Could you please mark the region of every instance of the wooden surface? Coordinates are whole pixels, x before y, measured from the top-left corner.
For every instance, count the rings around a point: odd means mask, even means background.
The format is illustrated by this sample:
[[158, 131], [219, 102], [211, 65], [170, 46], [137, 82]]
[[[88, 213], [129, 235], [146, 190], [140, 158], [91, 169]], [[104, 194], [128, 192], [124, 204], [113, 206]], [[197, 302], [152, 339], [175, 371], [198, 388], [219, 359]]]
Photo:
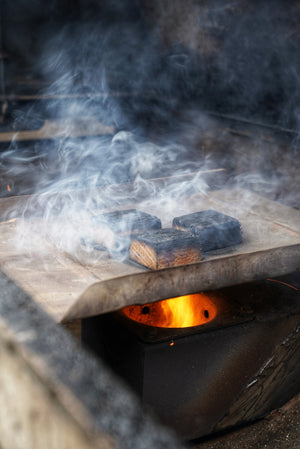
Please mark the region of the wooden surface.
[[[79, 449], [116, 449], [116, 445], [110, 437], [98, 435], [93, 438], [89, 438], [90, 428], [90, 421], [84, 414], [75, 398], [70, 398], [70, 393], [64, 385], [53, 386], [49, 384], [49, 375], [43, 372], [33, 357], [22, 348], [0, 320], [0, 361], [1, 365], [0, 380], [2, 387], [0, 393], [0, 443], [1, 449], [22, 449], [26, 448], [39, 449], [75, 448]], [[70, 410], [64, 405], [65, 400], [69, 402]], [[60, 395], [64, 396], [64, 401], [60, 400]]]
[[94, 117], [89, 117], [88, 119], [72, 120], [54, 121], [46, 120], [41, 128], [36, 130], [30, 130], [14, 132], [0, 132], [0, 142], [23, 141], [28, 141], [44, 139], [90, 136], [110, 134], [114, 134], [115, 130], [112, 126], [107, 126], [102, 124]]
[[[118, 309], [130, 304], [152, 302], [156, 300], [227, 286], [262, 278], [278, 276], [300, 269], [300, 211], [266, 199], [245, 190], [216, 190], [206, 194], [199, 193], [172, 201], [166, 205], [160, 196], [138, 202], [122, 200], [112, 205], [111, 209], [135, 207], [159, 217], [164, 227], [170, 226], [174, 216], [211, 208], [237, 218], [242, 223], [243, 243], [234, 247], [220, 250], [207, 254], [202, 262], [181, 267], [170, 268], [153, 272], [128, 261], [113, 260], [108, 253], [101, 251], [88, 252], [80, 243], [80, 237], [85, 237], [86, 227], [82, 231], [76, 227], [76, 240], [69, 242], [64, 241], [68, 234], [63, 234], [66, 223], [60, 215], [46, 221], [38, 210], [39, 200], [32, 197], [9, 198], [0, 200], [0, 214], [2, 218], [0, 238], [0, 268], [58, 321], [74, 319]], [[18, 215], [24, 214], [24, 203], [32, 206], [25, 219], [21, 220]], [[94, 212], [101, 213], [102, 209]]]
[[142, 410], [140, 403], [133, 393], [127, 389], [102, 361], [93, 357], [77, 344], [67, 331], [56, 323], [21, 290], [12, 283], [0, 271], [0, 385], [0, 449], [176, 449], [180, 447], [173, 435], [150, 417], [146, 410]]

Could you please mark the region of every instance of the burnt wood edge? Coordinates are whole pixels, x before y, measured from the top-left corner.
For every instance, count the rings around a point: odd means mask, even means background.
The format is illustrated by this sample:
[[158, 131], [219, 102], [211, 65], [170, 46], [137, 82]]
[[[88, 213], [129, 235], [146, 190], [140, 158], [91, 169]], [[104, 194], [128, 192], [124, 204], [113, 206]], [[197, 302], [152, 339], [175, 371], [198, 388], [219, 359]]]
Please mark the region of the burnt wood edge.
[[[5, 385], [0, 387], [0, 407], [5, 410], [11, 399], [16, 401], [16, 416], [1, 425], [6, 425], [4, 437], [0, 435], [0, 445], [5, 449], [12, 445], [15, 438], [22, 438], [29, 423], [25, 420], [35, 412], [37, 419], [39, 411], [37, 394], [42, 392], [44, 412], [49, 413], [49, 422], [54, 420], [57, 412], [56, 424], [65, 430], [51, 435], [45, 427], [37, 425], [33, 429], [40, 435], [33, 435], [30, 447], [40, 449], [37, 442], [43, 441], [43, 448], [51, 449], [70, 446], [59, 446], [60, 439], [71, 432], [75, 432], [72, 448], [150, 448], [178, 449], [181, 447], [172, 433], [161, 425], [146, 411], [142, 409], [138, 400], [104, 364], [101, 360], [95, 358], [84, 349], [80, 348], [67, 331], [50, 317], [4, 274], [0, 272], [0, 357], [5, 364], [0, 369], [10, 370], [12, 366], [18, 367], [16, 372], [8, 372], [8, 379], [12, 378], [14, 394], [12, 398], [8, 397], [9, 393], [5, 391]], [[32, 387], [32, 410], [27, 402], [23, 404], [29, 413], [22, 413], [22, 405], [17, 401]], [[11, 437], [10, 442], [4, 440], [5, 435]], [[29, 385], [24, 380], [24, 375], [29, 381]], [[18, 432], [14, 432], [17, 422]]]
[[[242, 254], [228, 256], [210, 260], [204, 260], [199, 263], [151, 271], [149, 270], [134, 274], [97, 282], [93, 284], [75, 301], [62, 319], [62, 323], [75, 319], [89, 317], [118, 310], [126, 306], [136, 304], [145, 304], [178, 296], [212, 290], [291, 273], [300, 270], [300, 244], [288, 246], [288, 255], [285, 248], [279, 247], [248, 254], [247, 258]], [[217, 279], [215, 273], [219, 273]]]

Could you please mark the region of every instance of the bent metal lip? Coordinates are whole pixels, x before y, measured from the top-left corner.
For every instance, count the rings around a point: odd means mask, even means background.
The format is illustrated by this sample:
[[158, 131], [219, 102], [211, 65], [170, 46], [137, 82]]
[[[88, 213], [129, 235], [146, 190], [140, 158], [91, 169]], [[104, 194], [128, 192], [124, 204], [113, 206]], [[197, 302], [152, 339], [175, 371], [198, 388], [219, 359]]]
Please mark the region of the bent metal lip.
[[[187, 196], [184, 201], [182, 212], [193, 213], [201, 208], [206, 209], [214, 208], [237, 217], [243, 229], [243, 242], [233, 247], [216, 250], [206, 254], [203, 260], [198, 263], [160, 270], [152, 271], [124, 260], [115, 260], [109, 253], [97, 251], [96, 259], [85, 265], [86, 252], [78, 243], [75, 254], [62, 250], [48, 237], [52, 225], [62, 231], [64, 222], [59, 215], [50, 217], [45, 226], [42, 210], [39, 216], [39, 197], [13, 197], [0, 199], [0, 208], [3, 219], [1, 224], [0, 261], [2, 269], [58, 321], [86, 317], [119, 309], [128, 305], [143, 303], [220, 288], [249, 281], [286, 274], [295, 271], [299, 268], [300, 222], [300, 212], [290, 207], [274, 202], [248, 191], [240, 189], [213, 190], [204, 196], [200, 193]], [[7, 210], [22, 211], [26, 204], [32, 205], [33, 211], [27, 210], [27, 215], [14, 221], [7, 220]], [[162, 219], [166, 219], [154, 198], [147, 202], [147, 212]], [[21, 230], [25, 246], [15, 246], [16, 237], [20, 235]], [[29, 258], [27, 243], [33, 241], [35, 250], [31, 249]], [[85, 196], [87, 192], [74, 192], [75, 198], [81, 195]], [[53, 294], [57, 289], [59, 284], [59, 295]], [[134, 205], [143, 210], [141, 203]], [[124, 204], [125, 209], [133, 204]], [[46, 196], [43, 201], [49, 202]]]

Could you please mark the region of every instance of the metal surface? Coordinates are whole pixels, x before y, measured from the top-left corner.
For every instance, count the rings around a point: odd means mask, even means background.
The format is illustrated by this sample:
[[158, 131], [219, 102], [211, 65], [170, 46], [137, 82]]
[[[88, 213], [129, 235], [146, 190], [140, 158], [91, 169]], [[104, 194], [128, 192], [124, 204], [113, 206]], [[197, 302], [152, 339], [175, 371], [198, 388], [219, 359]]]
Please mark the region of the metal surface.
[[[84, 225], [81, 232], [76, 228], [73, 248], [61, 248], [62, 236], [60, 232], [49, 238], [50, 229], [68, 230], [63, 211], [60, 215], [60, 205], [77, 204], [79, 211], [84, 210], [86, 198], [102, 198], [106, 195], [105, 188], [96, 190], [67, 192], [54, 197], [57, 210], [53, 210], [53, 217], [46, 214], [51, 195], [8, 198], [0, 200], [1, 231], [0, 240], [0, 268], [28, 293], [58, 321], [91, 316], [119, 309], [127, 305], [142, 303], [209, 290], [289, 273], [300, 269], [300, 211], [275, 202], [241, 189], [218, 190], [186, 196], [183, 194], [181, 204], [173, 203], [174, 209], [166, 215], [157, 196], [142, 198], [140, 202], [127, 202], [130, 195], [130, 184], [126, 189], [122, 186], [110, 187], [109, 195], [123, 200], [111, 205], [111, 210], [134, 207], [160, 217], [163, 227], [168, 227], [173, 216], [212, 208], [237, 218], [242, 226], [243, 242], [236, 246], [206, 253], [204, 260], [199, 263], [155, 271], [150, 271], [127, 260], [122, 261], [114, 259], [108, 252], [102, 251], [87, 252], [80, 244], [80, 238], [85, 236], [88, 228]], [[181, 180], [172, 185], [172, 179], [150, 181], [158, 196], [162, 185], [182, 189]], [[24, 246], [15, 245], [20, 239], [20, 232]]]
[[[291, 272], [298, 268], [300, 262], [295, 262], [299, 255], [300, 246], [289, 247], [288, 255], [279, 248], [261, 252], [257, 252], [247, 255], [237, 255], [211, 260], [190, 265], [161, 270], [144, 272], [116, 278], [93, 284], [82, 294], [78, 300], [69, 310], [63, 320], [68, 320], [80, 317], [92, 316], [121, 308], [133, 304], [145, 304], [149, 302], [187, 294], [196, 293], [200, 291], [215, 289], [260, 279], [268, 274], [275, 276]], [[271, 260], [273, 267], [269, 266]]]

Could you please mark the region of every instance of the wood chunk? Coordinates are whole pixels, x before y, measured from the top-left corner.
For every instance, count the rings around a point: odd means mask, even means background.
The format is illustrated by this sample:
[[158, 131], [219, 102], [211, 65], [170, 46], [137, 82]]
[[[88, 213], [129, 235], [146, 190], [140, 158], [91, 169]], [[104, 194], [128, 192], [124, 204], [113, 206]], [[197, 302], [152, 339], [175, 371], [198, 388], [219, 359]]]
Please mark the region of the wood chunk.
[[130, 247], [130, 258], [142, 265], [154, 270], [199, 262], [202, 258], [198, 239], [191, 233], [184, 231], [182, 231], [172, 228], [163, 229], [151, 231], [136, 235], [132, 241]]
[[199, 238], [201, 248], [203, 252], [214, 250], [239, 244], [242, 240], [241, 226], [238, 220], [225, 214], [212, 210], [206, 210], [174, 218], [172, 225], [174, 228], [190, 232]]
[[92, 233], [92, 240], [106, 248], [117, 251], [128, 251], [132, 235], [143, 231], [162, 228], [160, 219], [155, 216], [149, 214], [135, 209], [129, 209], [127, 210], [119, 210], [98, 215], [92, 218], [92, 224], [93, 228]]

